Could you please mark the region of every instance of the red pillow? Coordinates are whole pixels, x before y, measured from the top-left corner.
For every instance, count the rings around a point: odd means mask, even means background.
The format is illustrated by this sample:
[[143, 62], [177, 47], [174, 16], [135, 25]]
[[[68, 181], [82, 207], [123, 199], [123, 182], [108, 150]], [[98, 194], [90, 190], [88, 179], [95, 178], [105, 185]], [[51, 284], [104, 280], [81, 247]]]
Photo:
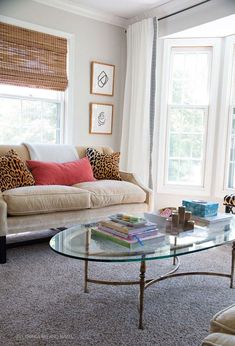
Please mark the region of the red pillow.
[[70, 162], [62, 163], [46, 162], [30, 160], [26, 161], [27, 165], [29, 168], [35, 180], [35, 185], [67, 185], [69, 186], [78, 183], [92, 181], [96, 180], [93, 175], [93, 173], [88, 157], [81, 158], [83, 159]]

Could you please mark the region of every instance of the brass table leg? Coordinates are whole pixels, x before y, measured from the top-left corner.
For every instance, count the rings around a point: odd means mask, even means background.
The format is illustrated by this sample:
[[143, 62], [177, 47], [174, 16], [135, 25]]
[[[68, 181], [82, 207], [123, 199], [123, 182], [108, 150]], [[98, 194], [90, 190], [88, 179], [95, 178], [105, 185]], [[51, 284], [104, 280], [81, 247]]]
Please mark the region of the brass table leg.
[[[84, 277], [84, 292], [86, 293], [90, 292], [88, 290], [88, 260], [85, 260], [85, 264]], [[86, 232], [86, 236], [85, 234], [86, 240], [86, 253], [88, 257], [89, 254], [89, 248], [91, 237], [91, 232], [89, 228]]]
[[[174, 247], [176, 247], [177, 243], [177, 237], [175, 237], [174, 242]], [[174, 256], [173, 259], [173, 265], [176, 265], [176, 257]], [[176, 254], [176, 250], [174, 250], [174, 255], [175, 255]]]
[[233, 288], [234, 275], [235, 263], [235, 242], [233, 242], [232, 247], [232, 255], [231, 270], [231, 277], [230, 288]]
[[85, 293], [89, 293], [88, 288], [88, 280], [87, 282], [88, 276], [88, 260], [85, 260], [85, 264], [84, 277], [84, 291]]
[[145, 260], [143, 260], [141, 261], [140, 270], [140, 278], [139, 282], [140, 288], [140, 297], [139, 314], [139, 329], [143, 329], [143, 319], [144, 301], [144, 297], [145, 283], [145, 279], [146, 265]]

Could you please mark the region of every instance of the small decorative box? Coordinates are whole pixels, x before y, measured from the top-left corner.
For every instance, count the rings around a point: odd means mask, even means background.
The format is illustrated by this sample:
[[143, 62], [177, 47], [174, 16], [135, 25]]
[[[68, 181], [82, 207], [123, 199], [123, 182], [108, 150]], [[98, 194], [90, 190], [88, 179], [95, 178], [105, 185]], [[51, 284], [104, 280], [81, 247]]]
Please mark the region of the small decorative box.
[[218, 211], [219, 203], [211, 202], [196, 200], [183, 200], [182, 203], [183, 206], [185, 206], [187, 211], [191, 211], [193, 215], [201, 217], [205, 217], [216, 216]]

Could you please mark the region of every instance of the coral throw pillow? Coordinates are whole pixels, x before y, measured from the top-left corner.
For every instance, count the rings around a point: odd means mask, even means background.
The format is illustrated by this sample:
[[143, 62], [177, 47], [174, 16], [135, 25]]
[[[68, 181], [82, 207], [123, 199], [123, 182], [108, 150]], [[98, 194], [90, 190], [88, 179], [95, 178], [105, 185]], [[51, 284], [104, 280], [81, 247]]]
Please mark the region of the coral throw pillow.
[[65, 185], [70, 186], [74, 184], [84, 182], [95, 181], [96, 179], [94, 178], [92, 168], [87, 157], [86, 157], [79, 160], [63, 163], [46, 162], [30, 160], [26, 161], [28, 166], [34, 177], [36, 185]]
[[0, 157], [0, 189], [3, 193], [3, 191], [19, 187], [28, 186], [34, 185], [34, 179], [27, 167], [26, 164], [14, 150], [11, 150], [4, 155]]
[[87, 148], [86, 152], [86, 156], [89, 158], [93, 171], [94, 177], [97, 179], [121, 180], [122, 180], [119, 171], [119, 165], [120, 153], [118, 152], [110, 154], [103, 154], [92, 148]]

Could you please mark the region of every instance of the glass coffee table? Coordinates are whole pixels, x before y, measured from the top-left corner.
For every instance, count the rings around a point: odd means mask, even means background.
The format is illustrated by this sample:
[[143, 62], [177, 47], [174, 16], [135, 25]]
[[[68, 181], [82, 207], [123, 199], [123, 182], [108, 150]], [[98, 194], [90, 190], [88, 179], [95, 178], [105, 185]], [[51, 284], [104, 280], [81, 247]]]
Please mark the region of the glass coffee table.
[[[147, 245], [140, 245], [132, 249], [127, 248], [112, 241], [99, 237], [91, 232], [94, 223], [78, 225], [67, 229], [53, 236], [50, 242], [50, 247], [56, 252], [62, 255], [84, 261], [85, 265], [84, 276], [84, 291], [88, 294], [88, 283], [110, 285], [139, 285], [139, 302], [138, 306], [139, 314], [139, 328], [143, 330], [144, 291], [153, 284], [174, 277], [189, 275], [207, 275], [225, 277], [230, 278], [230, 288], [233, 288], [235, 257], [235, 217], [226, 223], [217, 223], [208, 227], [203, 227], [195, 226], [194, 230], [186, 231], [175, 235], [170, 234], [166, 227], [164, 220], [152, 214], [145, 213], [144, 217], [148, 220], [156, 222], [160, 233], [164, 235], [159, 242], [148, 242]], [[206, 272], [192, 272], [176, 273], [180, 265], [179, 256], [207, 250], [214, 247], [221, 246], [230, 242], [232, 246], [231, 267], [230, 273]], [[139, 279], [135, 281], [113, 281], [101, 280], [89, 277], [88, 270], [88, 263], [93, 261], [102, 263], [105, 262], [113, 263], [132, 262], [140, 262], [140, 270]], [[165, 259], [172, 258], [174, 266], [172, 270], [156, 278], [148, 279], [145, 278], [146, 268], [146, 261]]]

